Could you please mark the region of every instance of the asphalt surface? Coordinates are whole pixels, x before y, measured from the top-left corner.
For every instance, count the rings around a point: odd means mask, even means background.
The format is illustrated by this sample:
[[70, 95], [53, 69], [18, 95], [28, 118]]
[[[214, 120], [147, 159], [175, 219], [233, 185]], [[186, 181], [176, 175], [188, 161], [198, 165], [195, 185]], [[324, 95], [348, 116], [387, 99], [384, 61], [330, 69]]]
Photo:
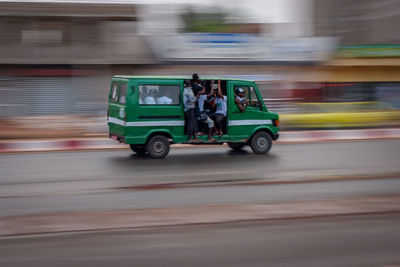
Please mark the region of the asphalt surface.
[[[247, 150], [238, 153], [230, 151], [227, 147], [218, 146], [214, 148], [174, 149], [166, 159], [156, 160], [136, 156], [128, 151], [111, 151], [11, 154], [0, 154], [0, 216], [5, 216], [74, 211], [97, 210], [163, 208], [187, 206], [226, 205], [290, 202], [358, 197], [372, 197], [388, 195], [398, 195], [400, 191], [400, 176], [389, 179], [383, 179], [382, 173], [400, 173], [400, 140], [343, 142], [307, 144], [275, 145], [269, 155], [256, 155]], [[362, 178], [372, 174], [376, 175], [376, 179], [322, 183], [224, 186], [229, 181], [295, 181], [299, 179], [321, 178], [334, 175], [356, 175]], [[188, 188], [160, 190], [156, 187], [145, 190], [129, 189], [135, 186], [165, 184], [170, 183], [189, 183]]]
[[313, 201], [346, 198], [400, 195], [400, 178], [384, 179], [343, 181], [324, 183], [309, 183], [274, 185], [232, 186], [224, 187], [210, 187], [188, 188], [161, 190], [118, 191], [72, 194], [2, 198], [0, 202], [0, 216], [8, 216], [75, 211], [110, 210], [150, 209], [192, 206], [207, 206], [253, 204], [288, 203], [302, 201]]
[[[159, 160], [136, 156], [130, 150], [122, 151], [62, 152], [15, 154], [0, 154], [0, 184], [4, 190], [13, 185], [24, 185], [24, 189], [32, 189], [32, 193], [43, 184], [43, 190], [47, 186], [52, 193], [58, 190], [69, 190], [126, 187], [152, 184], [169, 183], [195, 182], [199, 183], [220, 181], [251, 180], [273, 180], [317, 177], [324, 175], [380, 174], [400, 171], [400, 140], [388, 140], [384, 141], [364, 141], [298, 144], [286, 144], [274, 145], [269, 155], [256, 155], [248, 148], [242, 152], [234, 152], [223, 146], [218, 146], [211, 148], [204, 148], [172, 149], [170, 155], [166, 158]], [[6, 191], [1, 191], [0, 196], [5, 195]]]
[[175, 266], [302, 266], [306, 267], [375, 266], [400, 266], [400, 213], [379, 215], [332, 217], [321, 219], [283, 220], [264, 222], [223, 224], [217, 225], [165, 228], [146, 230], [117, 231], [23, 236], [0, 238], [0, 266], [14, 267], [23, 266], [39, 266], [43, 267], [64, 266]]

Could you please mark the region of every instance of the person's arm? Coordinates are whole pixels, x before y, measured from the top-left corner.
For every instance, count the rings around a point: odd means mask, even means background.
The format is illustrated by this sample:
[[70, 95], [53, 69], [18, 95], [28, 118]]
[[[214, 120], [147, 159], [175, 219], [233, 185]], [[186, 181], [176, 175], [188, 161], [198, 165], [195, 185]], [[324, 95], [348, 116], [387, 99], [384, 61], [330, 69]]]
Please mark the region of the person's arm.
[[203, 85], [202, 86], [202, 90], [198, 92], [197, 96], [202, 95], [204, 95], [206, 92], [205, 84]]
[[240, 112], [244, 112], [245, 108], [246, 107], [242, 105], [239, 99], [235, 97], [235, 102], [240, 111]]
[[214, 91], [214, 87], [215, 81], [213, 80], [211, 80], [210, 87], [211, 89], [208, 95], [207, 94], [207, 99], [211, 98], [212, 94], [213, 96]]
[[221, 80], [218, 80], [218, 92], [217, 90], [218, 97], [223, 98], [221, 86]]
[[184, 90], [183, 96], [183, 100], [184, 106], [187, 106], [188, 102], [188, 98], [186, 90]]

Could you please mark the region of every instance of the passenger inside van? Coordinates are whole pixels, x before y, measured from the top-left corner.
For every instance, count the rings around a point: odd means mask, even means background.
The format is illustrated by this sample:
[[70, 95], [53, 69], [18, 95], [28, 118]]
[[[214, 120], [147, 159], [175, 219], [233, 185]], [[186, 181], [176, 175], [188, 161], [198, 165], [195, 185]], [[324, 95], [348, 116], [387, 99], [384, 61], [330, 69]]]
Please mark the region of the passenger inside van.
[[148, 94], [145, 99], [145, 104], [156, 104], [157, 92], [157, 90], [155, 89], [150, 89], [148, 92]]
[[158, 98], [157, 99], [157, 103], [160, 104], [167, 104], [167, 105], [171, 104], [173, 100], [171, 96], [171, 92], [169, 90], [165, 90], [164, 95]]
[[245, 90], [241, 88], [237, 88], [235, 94], [236, 92], [235, 101], [235, 102], [240, 111], [240, 112], [244, 112], [246, 107], [249, 103], [249, 101], [245, 99]]

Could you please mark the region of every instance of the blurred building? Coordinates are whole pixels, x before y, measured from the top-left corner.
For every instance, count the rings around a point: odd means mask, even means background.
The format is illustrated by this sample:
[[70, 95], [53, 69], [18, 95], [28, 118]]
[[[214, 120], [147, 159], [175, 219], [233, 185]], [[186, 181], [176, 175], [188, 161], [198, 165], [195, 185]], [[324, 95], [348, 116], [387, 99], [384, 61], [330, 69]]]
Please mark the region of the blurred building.
[[[351, 101], [374, 100], [390, 91], [397, 92], [400, 79], [400, 49], [398, 37], [399, 11], [395, 0], [372, 1], [340, 0], [250, 0], [245, 2], [233, 0], [176, 1], [172, 4], [148, 1], [76, 1], [61, 0], [57, 1], [0, 1], [0, 117], [63, 114], [105, 115], [109, 82], [113, 74], [159, 75], [188, 74], [195, 72], [205, 75], [251, 75], [259, 79], [263, 97], [289, 103], [293, 101]], [[332, 60], [338, 39], [341, 45], [336, 57]]]
[[378, 1], [372, 0], [323, 0], [314, 2], [314, 6], [315, 36], [338, 36], [341, 40], [341, 44], [346, 45], [375, 44], [400, 44], [400, 8], [399, 1], [395, 0], [382, 0]]
[[112, 66], [123, 64], [137, 65], [154, 63], [154, 59], [142, 38], [137, 35], [137, 5], [118, 3], [120, 4], [85, 2], [36, 2], [0, 1], [0, 117], [11, 116], [61, 114], [90, 114], [105, 113], [104, 109], [107, 97], [108, 84], [112, 73]]

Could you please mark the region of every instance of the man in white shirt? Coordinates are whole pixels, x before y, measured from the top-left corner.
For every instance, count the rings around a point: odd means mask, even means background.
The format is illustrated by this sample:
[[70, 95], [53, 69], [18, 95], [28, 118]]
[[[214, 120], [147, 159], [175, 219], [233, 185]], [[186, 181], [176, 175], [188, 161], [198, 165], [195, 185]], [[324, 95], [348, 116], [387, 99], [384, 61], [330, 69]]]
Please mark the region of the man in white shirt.
[[166, 91], [166, 95], [162, 96], [158, 98], [157, 99], [157, 103], [159, 104], [166, 105], [170, 105], [172, 102], [171, 93], [168, 91]]
[[221, 86], [221, 82], [219, 79], [218, 84], [218, 89], [216, 98], [215, 103], [216, 107], [215, 116], [216, 122], [215, 120], [216, 127], [218, 134], [219, 138], [223, 136], [223, 124], [226, 118], [227, 112], [227, 96], [226, 96], [222, 94]]
[[144, 100], [145, 104], [156, 104], [156, 102], [157, 90], [153, 89], [151, 89], [149, 90], [149, 94]]

